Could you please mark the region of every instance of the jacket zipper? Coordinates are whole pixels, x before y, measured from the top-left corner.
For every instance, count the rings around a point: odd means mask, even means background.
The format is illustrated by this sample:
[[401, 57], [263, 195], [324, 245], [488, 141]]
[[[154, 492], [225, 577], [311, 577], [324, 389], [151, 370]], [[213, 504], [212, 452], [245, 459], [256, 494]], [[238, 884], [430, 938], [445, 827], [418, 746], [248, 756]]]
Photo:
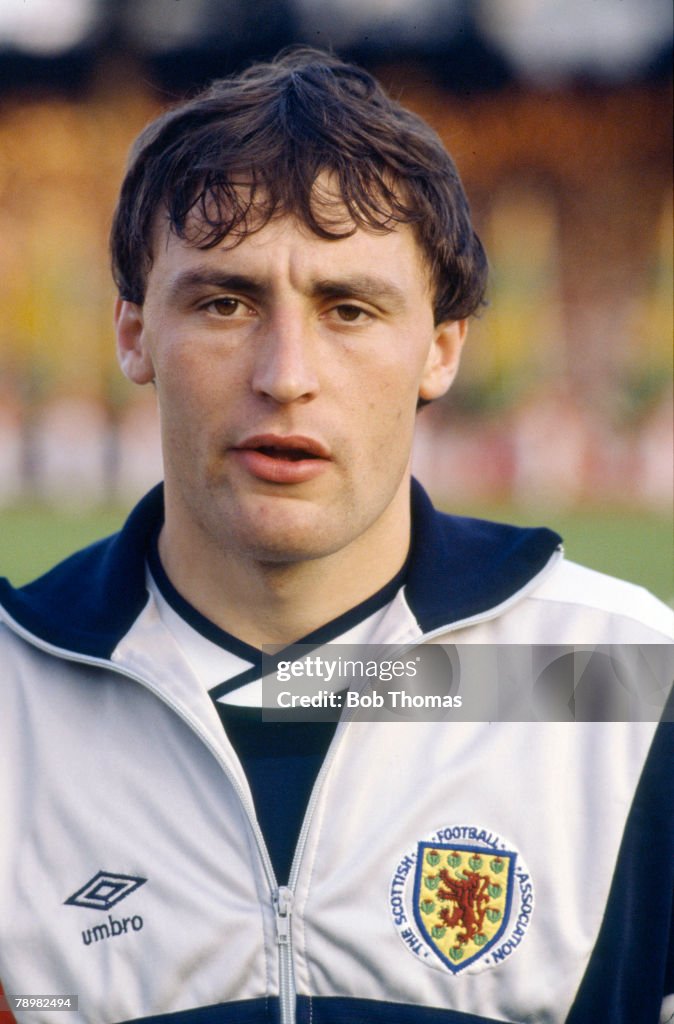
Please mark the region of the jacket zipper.
[[294, 1024], [296, 996], [294, 979], [291, 928], [291, 918], [294, 895], [294, 891], [288, 886], [281, 886], [276, 891], [274, 899], [277, 937], [277, 941], [279, 949], [279, 995], [281, 1024]]

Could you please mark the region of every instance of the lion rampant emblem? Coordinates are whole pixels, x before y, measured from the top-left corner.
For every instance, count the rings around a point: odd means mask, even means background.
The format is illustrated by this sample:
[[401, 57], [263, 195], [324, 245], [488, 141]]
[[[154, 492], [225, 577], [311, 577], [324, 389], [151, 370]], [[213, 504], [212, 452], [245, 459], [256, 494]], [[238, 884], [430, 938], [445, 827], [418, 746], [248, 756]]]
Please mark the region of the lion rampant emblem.
[[458, 925], [464, 928], [464, 932], [458, 932], [456, 938], [459, 943], [467, 943], [481, 932], [487, 906], [490, 898], [488, 893], [489, 875], [480, 875], [473, 871], [468, 871], [465, 875], [458, 878], [450, 877], [448, 869], [444, 867], [439, 873], [443, 886], [437, 890], [438, 901], [450, 901], [451, 907], [444, 906], [440, 911], [439, 918], [447, 927], [452, 928]]

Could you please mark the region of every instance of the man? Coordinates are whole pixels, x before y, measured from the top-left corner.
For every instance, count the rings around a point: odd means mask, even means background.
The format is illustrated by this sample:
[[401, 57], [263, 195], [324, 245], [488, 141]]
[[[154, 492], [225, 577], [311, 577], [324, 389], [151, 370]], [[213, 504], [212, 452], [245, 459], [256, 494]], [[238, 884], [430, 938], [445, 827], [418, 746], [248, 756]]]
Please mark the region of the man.
[[[671, 613], [643, 591], [564, 562], [556, 534], [439, 516], [409, 474], [416, 407], [445, 393], [456, 373], [469, 317], [483, 301], [485, 261], [454, 166], [432, 130], [385, 95], [368, 74], [324, 54], [299, 50], [223, 82], [158, 119], [136, 141], [114, 222], [115, 323], [121, 366], [130, 380], [157, 388], [166, 480], [137, 507], [119, 535], [83, 551], [21, 591], [3, 584], [3, 841], [0, 857], [0, 974], [7, 992], [78, 993], [80, 1021], [356, 1022], [656, 1021], [666, 992], [667, 901], [673, 863], [664, 731], [653, 722], [372, 721], [263, 721], [260, 650], [268, 644], [290, 678], [324, 644], [392, 646], [413, 675], [422, 641], [474, 645], [663, 645], [671, 633]], [[50, 1020], [49, 1011], [31, 1009], [19, 1020]]]

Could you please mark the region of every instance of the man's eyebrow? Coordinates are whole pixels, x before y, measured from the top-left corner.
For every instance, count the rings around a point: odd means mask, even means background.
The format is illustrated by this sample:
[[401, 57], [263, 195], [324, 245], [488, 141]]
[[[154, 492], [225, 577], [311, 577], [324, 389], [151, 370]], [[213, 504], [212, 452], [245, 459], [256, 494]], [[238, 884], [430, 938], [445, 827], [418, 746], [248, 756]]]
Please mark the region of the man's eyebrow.
[[243, 292], [257, 298], [267, 290], [260, 281], [245, 274], [229, 273], [216, 268], [196, 268], [179, 273], [169, 285], [169, 294], [171, 298], [178, 299], [202, 288], [207, 287], [222, 291]]
[[[383, 302], [395, 309], [402, 308], [406, 303], [406, 292], [387, 278], [369, 274], [348, 274], [333, 278], [323, 278], [310, 283], [309, 294], [314, 298], [363, 300], [374, 303]], [[176, 301], [203, 287], [246, 294], [259, 299], [269, 292], [269, 286], [253, 276], [209, 267], [197, 267], [178, 274], [169, 286], [169, 296]]]
[[311, 288], [311, 294], [316, 297], [335, 298], [350, 298], [373, 302], [383, 301], [396, 308], [405, 306], [406, 300], [406, 294], [404, 290], [388, 279], [374, 275], [353, 274], [344, 276], [334, 279], [327, 278], [316, 281]]

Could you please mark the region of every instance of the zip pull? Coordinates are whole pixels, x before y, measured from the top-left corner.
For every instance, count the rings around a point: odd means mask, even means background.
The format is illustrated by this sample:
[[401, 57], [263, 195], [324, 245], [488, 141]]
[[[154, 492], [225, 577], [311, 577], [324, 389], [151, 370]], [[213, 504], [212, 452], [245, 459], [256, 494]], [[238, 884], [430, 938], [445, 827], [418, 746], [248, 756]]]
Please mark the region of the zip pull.
[[277, 937], [278, 945], [288, 945], [290, 942], [290, 922], [294, 895], [292, 890], [286, 886], [280, 886], [274, 896]]

